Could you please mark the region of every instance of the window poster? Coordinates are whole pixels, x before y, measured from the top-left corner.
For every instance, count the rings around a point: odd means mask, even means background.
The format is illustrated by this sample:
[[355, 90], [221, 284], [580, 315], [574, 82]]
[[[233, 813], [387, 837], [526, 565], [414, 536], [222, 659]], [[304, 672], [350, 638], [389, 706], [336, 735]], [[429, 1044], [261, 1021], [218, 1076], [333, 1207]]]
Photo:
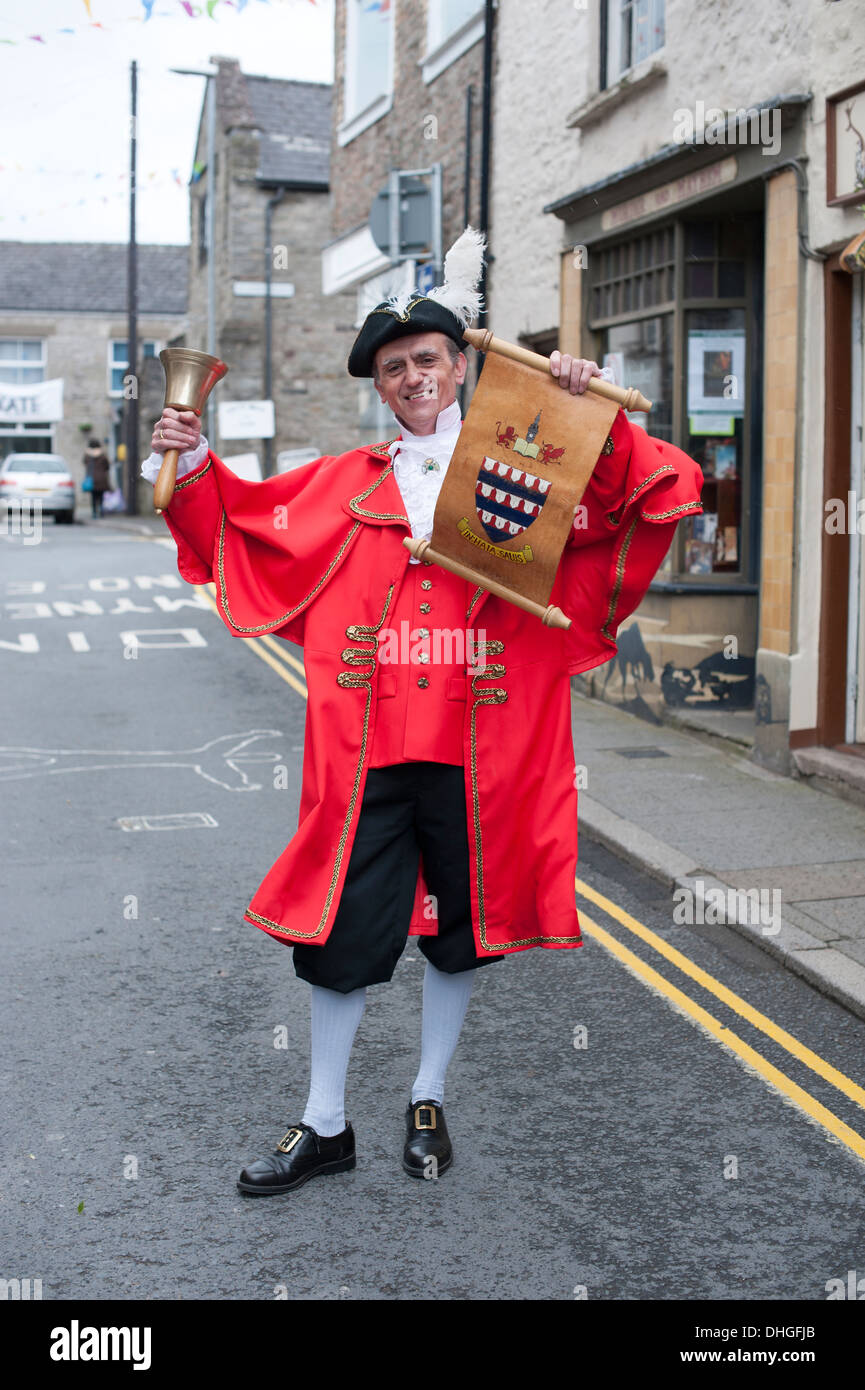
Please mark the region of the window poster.
[[744, 415], [745, 365], [745, 330], [691, 330], [688, 334], [688, 415], [695, 416], [707, 413], [740, 416]]

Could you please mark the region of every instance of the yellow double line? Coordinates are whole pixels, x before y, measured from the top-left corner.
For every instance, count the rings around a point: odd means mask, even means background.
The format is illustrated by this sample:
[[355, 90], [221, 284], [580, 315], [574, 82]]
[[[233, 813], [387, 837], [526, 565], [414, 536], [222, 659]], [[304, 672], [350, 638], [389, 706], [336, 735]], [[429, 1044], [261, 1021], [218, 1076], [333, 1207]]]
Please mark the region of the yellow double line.
[[[581, 907], [580, 920], [584, 930], [624, 965], [631, 973], [670, 1002], [741, 1059], [750, 1068], [861, 1159], [865, 1160], [865, 1139], [724, 1024], [600, 926]], [[865, 1111], [865, 1090], [688, 958], [622, 908], [578, 878], [574, 882], [579, 895], [602, 910], [710, 994]], [[298, 693], [308, 699], [304, 665], [271, 635], [245, 639], [246, 645]], [[194, 586], [205, 602], [219, 616], [213, 584]]]
[[[245, 645], [270, 667], [298, 693], [308, 699], [308, 690], [305, 678], [304, 664], [287, 650], [287, 644], [276, 639], [269, 635], [265, 635], [260, 638], [245, 638]], [[215, 599], [215, 585], [211, 583], [204, 585], [195, 585], [196, 592], [221, 619]]]
[[[648, 987], [658, 992], [734, 1053], [748, 1066], [860, 1158], [865, 1160], [865, 1139], [709, 1012], [649, 965], [596, 922], [580, 907], [580, 921], [587, 934], [595, 939]], [[734, 1012], [865, 1111], [865, 1089], [830, 1064], [613, 902], [578, 878], [575, 883], [578, 894], [598, 907]]]

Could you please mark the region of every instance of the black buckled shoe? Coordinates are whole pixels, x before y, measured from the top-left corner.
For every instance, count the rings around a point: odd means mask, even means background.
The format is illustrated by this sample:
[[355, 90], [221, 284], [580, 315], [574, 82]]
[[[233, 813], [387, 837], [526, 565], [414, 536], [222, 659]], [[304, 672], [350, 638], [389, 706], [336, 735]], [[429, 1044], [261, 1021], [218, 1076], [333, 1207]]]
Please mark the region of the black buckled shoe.
[[310, 1126], [301, 1122], [289, 1129], [273, 1155], [255, 1161], [241, 1172], [237, 1185], [240, 1191], [257, 1195], [276, 1195], [295, 1190], [316, 1174], [328, 1175], [354, 1169], [356, 1165], [355, 1136], [350, 1123], [342, 1133], [331, 1137], [321, 1136]]
[[436, 1178], [450, 1167], [453, 1161], [453, 1152], [441, 1102], [424, 1100], [413, 1104], [409, 1103], [406, 1112], [407, 1132], [403, 1158], [403, 1169], [410, 1175], [417, 1178]]

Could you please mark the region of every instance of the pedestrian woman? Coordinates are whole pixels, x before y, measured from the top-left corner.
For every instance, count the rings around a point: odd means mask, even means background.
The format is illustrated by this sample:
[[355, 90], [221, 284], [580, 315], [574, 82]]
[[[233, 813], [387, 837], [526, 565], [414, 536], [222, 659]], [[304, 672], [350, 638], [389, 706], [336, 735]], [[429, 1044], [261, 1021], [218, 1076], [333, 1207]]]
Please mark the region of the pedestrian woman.
[[90, 488], [84, 487], [91, 492], [92, 514], [93, 518], [101, 517], [103, 513], [102, 507], [104, 494], [110, 489], [110, 462], [99, 440], [92, 437], [83, 458], [86, 476], [90, 481]]

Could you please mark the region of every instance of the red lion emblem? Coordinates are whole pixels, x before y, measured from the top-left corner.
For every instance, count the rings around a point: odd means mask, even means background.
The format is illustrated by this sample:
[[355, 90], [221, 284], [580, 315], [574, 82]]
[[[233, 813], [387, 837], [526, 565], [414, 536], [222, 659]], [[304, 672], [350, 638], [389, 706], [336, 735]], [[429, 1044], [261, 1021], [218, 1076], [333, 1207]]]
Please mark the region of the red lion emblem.
[[507, 425], [503, 432], [500, 428], [501, 422], [497, 420], [496, 427], [497, 442], [505, 447], [510, 448], [516, 442], [517, 436], [514, 426]]
[[557, 448], [544, 442], [538, 462], [545, 465], [554, 462], [559, 462], [563, 456], [566, 447]]

